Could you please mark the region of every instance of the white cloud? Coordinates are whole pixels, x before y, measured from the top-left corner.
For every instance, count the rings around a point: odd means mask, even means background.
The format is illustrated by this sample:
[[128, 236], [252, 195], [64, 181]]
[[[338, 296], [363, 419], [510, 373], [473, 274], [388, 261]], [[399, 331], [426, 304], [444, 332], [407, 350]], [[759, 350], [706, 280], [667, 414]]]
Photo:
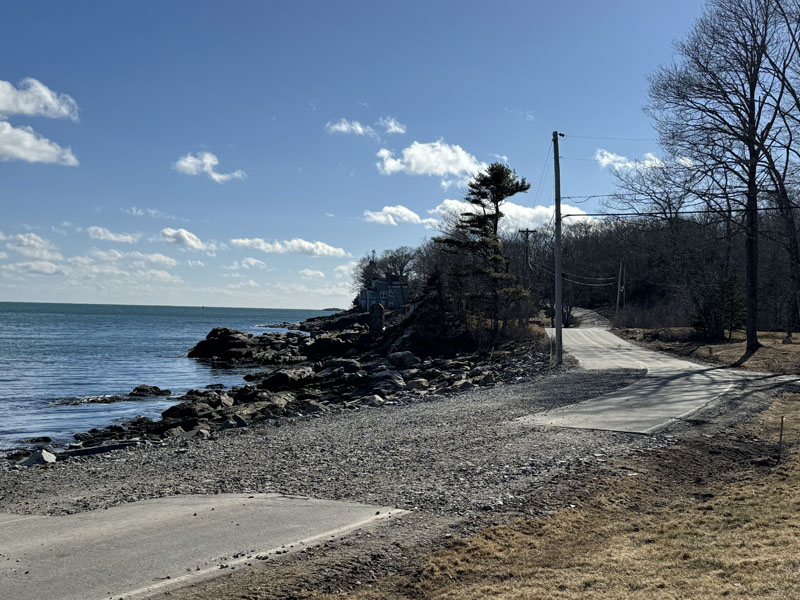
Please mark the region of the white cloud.
[[98, 240], [109, 241], [120, 243], [136, 243], [141, 238], [141, 234], [117, 233], [112, 232], [106, 228], [99, 226], [89, 226], [87, 229], [90, 238]]
[[187, 219], [183, 219], [156, 209], [150, 208], [144, 209], [134, 206], [125, 209], [121, 209], [122, 212], [133, 216], [142, 217], [147, 216], [156, 219], [178, 221], [187, 221]]
[[78, 121], [78, 105], [70, 95], [56, 93], [38, 80], [29, 77], [22, 80], [17, 88], [8, 81], [0, 80], [0, 116], [20, 115], [33, 116], [41, 116], [53, 118], [67, 118]]
[[242, 247], [247, 247], [267, 253], [274, 253], [283, 254], [288, 253], [318, 256], [346, 257], [350, 255], [344, 249], [331, 246], [321, 241], [315, 241], [313, 242], [297, 238], [281, 241], [268, 242], [260, 238], [242, 238], [230, 240], [232, 245]]
[[178, 261], [171, 257], [160, 253], [143, 253], [138, 251], [124, 252], [116, 249], [104, 250], [100, 250], [92, 247], [89, 251], [88, 256], [84, 257], [79, 256], [70, 258], [70, 262], [75, 262], [81, 264], [87, 264], [95, 260], [112, 263], [123, 260], [133, 260], [141, 264], [145, 262], [166, 267], [177, 267]]
[[151, 269], [136, 272], [135, 275], [136, 275], [150, 282], [156, 282], [170, 284], [179, 284], [184, 282], [181, 277], [163, 270]]
[[24, 234], [17, 234], [13, 236], [4, 236], [0, 239], [8, 240], [6, 244], [7, 248], [27, 257], [39, 260], [48, 261], [58, 261], [63, 260], [63, 256], [57, 251], [57, 247], [50, 241], [34, 233], [28, 233]]
[[215, 170], [219, 162], [217, 156], [209, 152], [200, 152], [195, 155], [188, 153], [177, 160], [173, 165], [173, 169], [185, 174], [192, 175], [197, 175], [203, 173], [207, 174], [211, 179], [218, 183], [223, 183], [232, 179], [245, 179], [247, 175], [243, 170], [239, 170], [229, 173], [220, 173]]
[[205, 263], [201, 261], [197, 260], [188, 260], [186, 264], [190, 267], [196, 268], [194, 267], [201, 267], [199, 268], [205, 267]]
[[0, 251], [0, 259], [3, 259], [8, 258], [8, 254], [5, 252]]
[[343, 278], [351, 279], [353, 270], [358, 263], [355, 261], [351, 261], [345, 264], [341, 265], [334, 268], [334, 275], [336, 279], [345, 279]]
[[258, 283], [251, 279], [240, 281], [233, 283], [231, 283], [226, 286], [229, 289], [236, 290], [234, 289], [252, 288], [259, 287]]
[[28, 162], [52, 163], [68, 166], [78, 166], [79, 162], [72, 152], [70, 148], [63, 148], [54, 142], [38, 135], [32, 128], [24, 126], [16, 127], [5, 121], [0, 121], [0, 161], [21, 160]]
[[51, 275], [60, 273], [65, 275], [66, 269], [62, 266], [49, 261], [40, 260], [36, 261], [27, 261], [3, 265], [0, 265], [0, 271], [9, 273], [28, 274], [36, 274]]
[[175, 244], [189, 250], [206, 251], [215, 249], [214, 244], [207, 244], [203, 242], [194, 234], [183, 228], [176, 229], [172, 228], [163, 228], [160, 233], [161, 237], [160, 239], [169, 243]]
[[[500, 229], [506, 233], [513, 233], [520, 229], [528, 228], [537, 229], [543, 229], [551, 227], [555, 209], [553, 205], [549, 206], [525, 206], [509, 201], [500, 208], [504, 215], [500, 222]], [[474, 210], [473, 206], [467, 202], [453, 199], [446, 199], [428, 213], [440, 219], [457, 217], [462, 213]], [[585, 211], [576, 207], [562, 203], [562, 214], [577, 215], [586, 215]], [[589, 217], [570, 217], [565, 221], [565, 225], [580, 221], [593, 220]]]
[[326, 212], [325, 215], [326, 217], [333, 218], [335, 217], [335, 214], [328, 212]]
[[450, 145], [439, 140], [431, 143], [421, 143], [416, 141], [403, 150], [401, 158], [396, 158], [390, 150], [383, 148], [378, 151], [377, 155], [381, 160], [376, 164], [380, 172], [387, 175], [398, 173], [405, 173], [415, 175], [432, 175], [442, 177], [442, 185], [445, 189], [454, 183], [465, 184], [471, 177], [489, 165], [480, 161], [457, 145]]
[[418, 224], [424, 224], [430, 228], [436, 225], [438, 219], [432, 218], [422, 218], [415, 212], [401, 205], [385, 206], [379, 211], [373, 211], [365, 210], [363, 216], [365, 221], [388, 225], [396, 226], [399, 222]]
[[599, 164], [601, 168], [610, 167], [613, 169], [638, 169], [658, 167], [663, 167], [665, 163], [652, 153], [649, 152], [644, 154], [642, 159], [633, 160], [621, 155], [615, 154], [599, 147], [595, 152], [594, 159]]
[[301, 283], [293, 282], [278, 282], [269, 284], [268, 288], [290, 296], [295, 298], [299, 296], [328, 297], [337, 296], [345, 298], [349, 296], [350, 292], [350, 284], [345, 282], [325, 285], [314, 285], [312, 286]]
[[385, 133], [390, 134], [406, 134], [406, 126], [398, 121], [393, 117], [384, 117], [378, 120], [378, 124], [384, 128]]
[[339, 121], [333, 122], [328, 122], [325, 126], [325, 130], [330, 134], [338, 133], [351, 134], [362, 136], [377, 137], [377, 134], [371, 126], [364, 125], [357, 121], [350, 121], [342, 117]]
[[304, 279], [322, 279], [326, 277], [323, 272], [319, 270], [314, 270], [307, 268], [300, 270], [299, 273]]
[[507, 155], [498, 154], [494, 153], [496, 154], [492, 154], [493, 157], [502, 162], [507, 163], [509, 159]]
[[154, 264], [169, 267], [174, 267], [179, 263], [173, 258], [160, 253], [150, 253], [132, 252], [127, 254], [132, 258], [141, 259]]
[[225, 250], [229, 247], [223, 243], [219, 243], [212, 241], [203, 242], [200, 238], [185, 229], [164, 228], [160, 233], [160, 237], [155, 239], [178, 245], [186, 250], [197, 251], [204, 251], [208, 256], [212, 257], [216, 256], [216, 250]]
[[248, 257], [238, 261], [234, 261], [229, 267], [223, 267], [223, 269], [230, 270], [238, 270], [261, 269], [266, 269], [268, 264], [258, 259], [252, 257]]

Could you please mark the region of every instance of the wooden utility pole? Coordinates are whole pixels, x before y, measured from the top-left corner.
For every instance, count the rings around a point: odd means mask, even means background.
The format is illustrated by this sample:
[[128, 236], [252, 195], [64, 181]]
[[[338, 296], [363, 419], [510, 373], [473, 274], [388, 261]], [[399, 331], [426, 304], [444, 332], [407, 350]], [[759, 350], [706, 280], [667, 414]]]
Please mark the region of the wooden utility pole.
[[[620, 306], [620, 300], [622, 289], [622, 284], [623, 264], [624, 263], [620, 262], [618, 278], [618, 288], [617, 292], [616, 305], [615, 318], [618, 319]], [[616, 323], [615, 326], [619, 326], [619, 323]]]
[[557, 131], [553, 131], [553, 145], [555, 188], [555, 247], [554, 251], [555, 267], [555, 304], [554, 308], [555, 316], [555, 365], [561, 365], [563, 360], [562, 312], [562, 274], [561, 255], [562, 251], [561, 244], [561, 205], [560, 172], [559, 152], [558, 139], [561, 134]]
[[536, 232], [536, 230], [529, 229], [521, 229], [517, 232], [524, 235], [525, 243], [525, 258], [526, 266], [529, 266], [529, 235]]

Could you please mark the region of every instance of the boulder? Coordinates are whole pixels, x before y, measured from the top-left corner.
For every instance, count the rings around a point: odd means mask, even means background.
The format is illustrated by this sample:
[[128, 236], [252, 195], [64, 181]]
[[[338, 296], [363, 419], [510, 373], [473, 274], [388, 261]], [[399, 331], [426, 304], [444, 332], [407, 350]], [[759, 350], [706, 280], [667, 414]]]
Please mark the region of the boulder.
[[495, 383], [495, 377], [493, 373], [489, 372], [482, 377], [477, 381], [478, 385], [483, 386], [490, 385]]
[[310, 359], [314, 360], [322, 358], [337, 357], [344, 355], [351, 347], [352, 345], [339, 337], [326, 335], [314, 338], [309, 345], [307, 345], [303, 352]]
[[174, 438], [183, 437], [186, 432], [183, 428], [179, 426], [175, 426], [166, 430], [162, 433], [162, 437], [166, 439]]
[[421, 378], [417, 378], [411, 380], [407, 382], [407, 388], [414, 390], [423, 390], [429, 388], [429, 383], [427, 379]]
[[201, 341], [197, 344], [188, 352], [188, 356], [194, 358], [227, 358], [232, 359], [237, 357], [243, 355], [245, 350], [249, 349], [254, 343], [252, 334], [245, 333], [223, 327], [216, 327], [207, 335], [206, 339]]
[[182, 420], [203, 418], [211, 415], [215, 411], [210, 405], [200, 402], [183, 402], [169, 408], [162, 412], [162, 417], [166, 419], [171, 419]]
[[340, 368], [349, 373], [354, 373], [359, 371], [362, 367], [360, 363], [357, 360], [345, 358], [333, 358], [327, 360], [322, 363], [322, 367], [325, 369], [336, 369]]
[[361, 401], [365, 404], [375, 407], [385, 405], [385, 400], [380, 395], [374, 394], [363, 397]]
[[405, 379], [396, 371], [387, 369], [373, 373], [370, 378], [374, 383], [376, 385], [386, 382], [393, 384], [395, 388], [402, 388], [406, 387]]
[[31, 466], [45, 464], [51, 464], [56, 462], [56, 456], [52, 453], [44, 449], [37, 449], [21, 464], [24, 466]]
[[418, 358], [410, 351], [402, 351], [390, 353], [387, 357], [390, 363], [395, 367], [407, 369], [420, 362]]
[[274, 391], [290, 390], [298, 388], [314, 380], [315, 376], [313, 369], [307, 366], [302, 367], [296, 367], [279, 369], [273, 372], [266, 378], [259, 383], [259, 388]]
[[475, 386], [471, 381], [467, 380], [461, 380], [451, 385], [447, 390], [449, 392], [456, 392], [454, 393], [466, 391], [474, 388]]
[[141, 397], [164, 396], [169, 396], [172, 392], [167, 389], [162, 389], [157, 386], [141, 385], [137, 385], [128, 395], [131, 397]]

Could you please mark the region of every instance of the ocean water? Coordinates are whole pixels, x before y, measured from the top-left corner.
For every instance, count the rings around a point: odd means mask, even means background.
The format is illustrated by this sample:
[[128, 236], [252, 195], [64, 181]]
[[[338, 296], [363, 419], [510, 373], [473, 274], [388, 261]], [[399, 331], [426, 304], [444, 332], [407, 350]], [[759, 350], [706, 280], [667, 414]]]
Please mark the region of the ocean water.
[[220, 369], [186, 356], [189, 349], [218, 325], [256, 334], [270, 330], [257, 326], [285, 322], [298, 322], [311, 317], [330, 313], [308, 310], [27, 303], [0, 302], [0, 449], [9, 449], [30, 437], [49, 436], [57, 445], [72, 441], [72, 434], [139, 415], [156, 417], [174, 402], [165, 399], [128, 401], [108, 404], [57, 405], [52, 403], [61, 399], [127, 393], [140, 383], [170, 389], [174, 395], [215, 383], [230, 385], [242, 384], [246, 369]]

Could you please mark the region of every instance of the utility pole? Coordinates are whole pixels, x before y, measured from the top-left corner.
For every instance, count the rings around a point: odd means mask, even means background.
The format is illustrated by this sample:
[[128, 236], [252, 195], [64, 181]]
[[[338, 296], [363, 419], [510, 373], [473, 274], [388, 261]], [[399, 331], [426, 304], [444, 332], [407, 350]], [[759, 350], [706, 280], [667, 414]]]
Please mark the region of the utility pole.
[[525, 243], [525, 258], [526, 266], [529, 266], [529, 235], [536, 232], [536, 230], [532, 230], [527, 228], [525, 229], [519, 229], [518, 232], [524, 235]]
[[555, 247], [554, 251], [555, 265], [555, 305], [554, 309], [555, 315], [555, 365], [561, 365], [563, 360], [562, 312], [562, 299], [561, 230], [561, 202], [559, 153], [558, 138], [564, 135], [555, 130], [552, 135], [553, 145], [555, 188]]
[[[620, 262], [618, 278], [618, 288], [617, 293], [616, 304], [615, 319], [618, 319], [620, 306], [620, 300], [622, 289], [622, 284], [623, 264], [624, 263]], [[619, 326], [619, 323], [616, 323], [615, 326]]]

